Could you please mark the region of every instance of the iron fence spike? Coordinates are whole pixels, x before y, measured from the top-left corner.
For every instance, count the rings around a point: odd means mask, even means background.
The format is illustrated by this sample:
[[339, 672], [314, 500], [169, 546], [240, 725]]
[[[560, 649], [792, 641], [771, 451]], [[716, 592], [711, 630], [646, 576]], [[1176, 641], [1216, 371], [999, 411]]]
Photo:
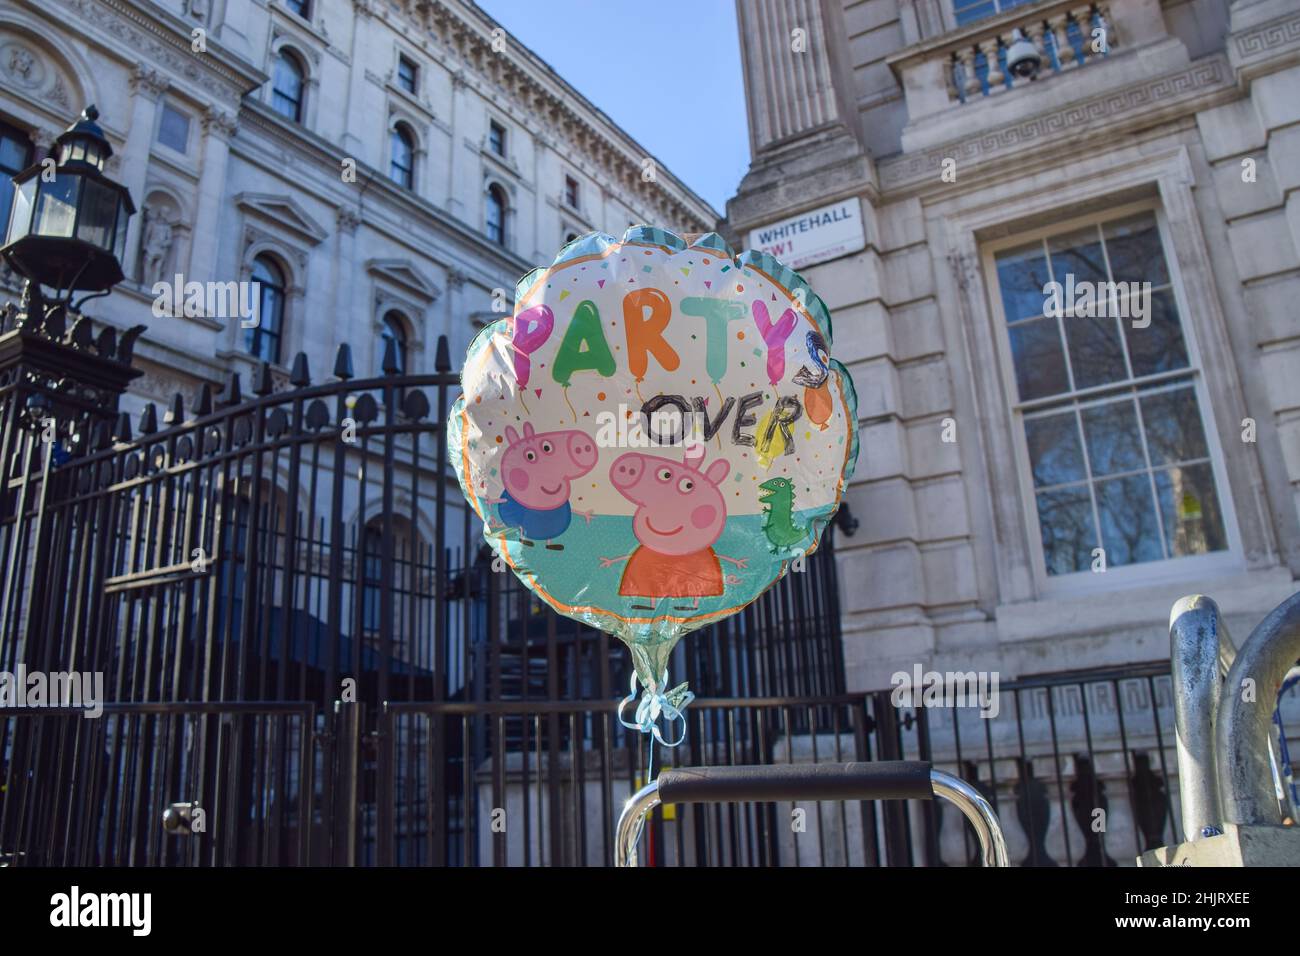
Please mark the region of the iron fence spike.
[[346, 343], [341, 343], [338, 347], [333, 373], [335, 377], [344, 380], [349, 380], [354, 377], [351, 347]]
[[294, 356], [290, 378], [290, 384], [296, 387], [305, 387], [311, 384], [308, 360], [306, 353], [301, 351]]
[[146, 404], [140, 416], [139, 431], [142, 435], [152, 434], [158, 431], [158, 424], [156, 408], [153, 402]]

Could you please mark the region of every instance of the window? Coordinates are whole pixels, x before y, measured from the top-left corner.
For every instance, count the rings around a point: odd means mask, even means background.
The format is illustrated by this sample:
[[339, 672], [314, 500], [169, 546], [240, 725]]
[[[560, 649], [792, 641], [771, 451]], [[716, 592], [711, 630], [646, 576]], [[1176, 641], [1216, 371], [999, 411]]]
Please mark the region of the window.
[[492, 185], [487, 192], [485, 221], [487, 234], [491, 241], [500, 245], [505, 245], [505, 221], [507, 205], [504, 192], [500, 186]]
[[272, 104], [274, 109], [282, 115], [295, 122], [301, 122], [302, 118], [303, 94], [305, 82], [305, 73], [299, 62], [291, 53], [282, 50], [278, 55], [273, 68]]
[[158, 135], [159, 142], [178, 152], [183, 153], [187, 152], [188, 147], [190, 123], [188, 116], [168, 103], [164, 103], [161, 113]]
[[577, 209], [579, 202], [579, 184], [575, 178], [571, 176], [565, 176], [565, 185], [564, 198], [565, 202], [570, 208]]
[[417, 68], [414, 62], [404, 56], [399, 56], [397, 72], [398, 85], [408, 93], [415, 94], [417, 85]]
[[506, 153], [506, 130], [501, 124], [495, 121], [490, 121], [489, 126], [489, 147], [491, 151], [501, 157], [505, 157]]
[[390, 178], [407, 189], [412, 189], [414, 185], [414, 137], [404, 124], [398, 124], [392, 130], [390, 136]]
[[304, 19], [309, 19], [310, 9], [309, 0], [284, 0], [285, 6], [292, 12]]
[[263, 254], [254, 260], [251, 276], [253, 282], [258, 284], [259, 321], [257, 325], [246, 330], [246, 350], [255, 357], [274, 364], [280, 364], [286, 290], [284, 274], [275, 262]]
[[406, 322], [403, 316], [395, 311], [389, 311], [384, 315], [381, 325], [381, 347], [379, 355], [381, 374], [383, 362], [388, 350], [389, 342], [393, 344], [397, 365], [396, 374], [405, 374], [408, 367], [408, 344], [406, 332]]
[[0, 243], [7, 233], [14, 191], [11, 177], [31, 165], [33, 158], [33, 146], [28, 136], [18, 129], [0, 124]]
[[[1052, 236], [994, 254], [996, 296], [1005, 322], [1016, 396], [1015, 408], [1023, 433], [1046, 570], [1049, 576], [1092, 570], [1096, 548], [1103, 548], [1107, 569], [1226, 550], [1228, 542], [1197, 385], [1154, 212], [1149, 211]], [[1061, 283], [1061, 309], [1050, 306], [1047, 283]]]
[[1035, 0], [952, 0], [953, 11], [957, 26], [963, 26], [976, 21], [1030, 2]]

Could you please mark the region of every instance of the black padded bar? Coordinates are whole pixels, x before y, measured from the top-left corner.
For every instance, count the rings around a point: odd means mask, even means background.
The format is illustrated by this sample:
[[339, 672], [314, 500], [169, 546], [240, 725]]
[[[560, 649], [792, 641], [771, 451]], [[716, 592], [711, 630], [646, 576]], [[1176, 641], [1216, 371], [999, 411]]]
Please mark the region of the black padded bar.
[[889, 761], [834, 764], [784, 764], [764, 766], [727, 766], [665, 769], [658, 777], [658, 795], [661, 803], [754, 802], [812, 800], [932, 799], [931, 764], [919, 761]]

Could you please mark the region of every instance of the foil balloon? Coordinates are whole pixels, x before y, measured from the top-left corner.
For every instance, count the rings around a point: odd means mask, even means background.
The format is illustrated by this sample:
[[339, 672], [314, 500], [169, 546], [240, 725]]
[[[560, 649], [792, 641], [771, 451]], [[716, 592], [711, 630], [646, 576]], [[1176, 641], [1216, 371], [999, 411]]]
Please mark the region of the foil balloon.
[[736, 256], [715, 233], [688, 242], [664, 230], [644, 226], [631, 228], [621, 240], [595, 232], [565, 245], [551, 266], [527, 274], [517, 287], [515, 312], [484, 328], [470, 346], [462, 372], [462, 390], [449, 421], [449, 447], [463, 493], [482, 520], [485, 539], [526, 585], [555, 610], [613, 634], [627, 644], [644, 693], [636, 723], [645, 730], [660, 716], [675, 717], [690, 695], [683, 686], [667, 691], [667, 658], [681, 636], [742, 609], [816, 548], [823, 528], [837, 509], [858, 453], [855, 394], [848, 371], [830, 356], [833, 329], [826, 307], [799, 276], [768, 254], [750, 251]]

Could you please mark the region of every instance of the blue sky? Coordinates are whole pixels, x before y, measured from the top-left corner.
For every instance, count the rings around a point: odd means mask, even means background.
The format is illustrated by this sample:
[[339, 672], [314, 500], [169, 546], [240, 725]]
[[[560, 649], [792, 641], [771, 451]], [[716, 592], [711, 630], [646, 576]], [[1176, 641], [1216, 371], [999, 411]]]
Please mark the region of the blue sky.
[[687, 185], [722, 214], [750, 161], [734, 0], [477, 0], [478, 5], [620, 126]]

